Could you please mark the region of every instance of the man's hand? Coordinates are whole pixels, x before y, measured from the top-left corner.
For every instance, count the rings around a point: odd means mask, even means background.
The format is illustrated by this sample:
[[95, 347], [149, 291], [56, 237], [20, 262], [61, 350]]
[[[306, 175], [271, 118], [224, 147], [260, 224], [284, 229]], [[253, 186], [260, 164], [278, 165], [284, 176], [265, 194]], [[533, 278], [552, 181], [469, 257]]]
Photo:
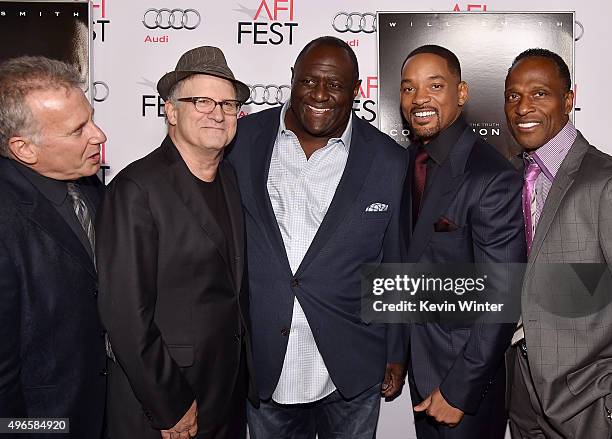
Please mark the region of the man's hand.
[[462, 419], [464, 412], [452, 406], [445, 400], [440, 391], [437, 387], [426, 399], [416, 406], [414, 407], [414, 411], [419, 412], [425, 411], [427, 415], [435, 419], [438, 423], [452, 427], [456, 426]]
[[384, 380], [381, 387], [381, 395], [386, 398], [391, 398], [397, 395], [401, 389], [404, 383], [404, 367], [403, 363], [387, 363], [385, 373]]
[[197, 423], [197, 418], [198, 414], [196, 401], [194, 401], [188, 410], [178, 422], [175, 426], [168, 430], [161, 430], [161, 435], [162, 439], [189, 439], [196, 436], [198, 428]]

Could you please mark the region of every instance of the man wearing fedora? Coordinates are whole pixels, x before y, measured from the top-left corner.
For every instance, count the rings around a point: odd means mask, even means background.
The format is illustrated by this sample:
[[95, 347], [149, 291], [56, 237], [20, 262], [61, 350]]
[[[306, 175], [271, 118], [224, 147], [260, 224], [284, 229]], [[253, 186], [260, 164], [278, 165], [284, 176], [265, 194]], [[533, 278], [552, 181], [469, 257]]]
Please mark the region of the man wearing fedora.
[[100, 285], [100, 313], [114, 353], [109, 370], [108, 431], [112, 439], [156, 438], [183, 439], [194, 437], [202, 439], [237, 439], [245, 436], [245, 404], [247, 395], [254, 395], [253, 381], [248, 378], [251, 363], [246, 289], [243, 281], [244, 263], [243, 217], [235, 174], [231, 166], [222, 160], [225, 146], [233, 139], [236, 130], [238, 109], [249, 96], [249, 87], [235, 79], [220, 49], [213, 47], [198, 47], [181, 55], [175, 70], [163, 76], [157, 84], [158, 93], [165, 100], [168, 134], [158, 149], [122, 170], [111, 183], [99, 217], [97, 256]]

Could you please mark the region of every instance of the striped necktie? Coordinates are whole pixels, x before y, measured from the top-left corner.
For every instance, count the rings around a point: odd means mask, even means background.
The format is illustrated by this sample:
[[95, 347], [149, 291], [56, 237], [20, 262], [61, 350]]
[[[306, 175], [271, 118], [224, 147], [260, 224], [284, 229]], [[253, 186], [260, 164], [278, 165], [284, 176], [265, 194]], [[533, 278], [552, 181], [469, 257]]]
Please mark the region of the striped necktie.
[[92, 252], [95, 251], [95, 233], [92, 218], [86, 203], [80, 190], [77, 184], [70, 182], [67, 185], [67, 191], [70, 198], [77, 218], [86, 234], [91, 246]]

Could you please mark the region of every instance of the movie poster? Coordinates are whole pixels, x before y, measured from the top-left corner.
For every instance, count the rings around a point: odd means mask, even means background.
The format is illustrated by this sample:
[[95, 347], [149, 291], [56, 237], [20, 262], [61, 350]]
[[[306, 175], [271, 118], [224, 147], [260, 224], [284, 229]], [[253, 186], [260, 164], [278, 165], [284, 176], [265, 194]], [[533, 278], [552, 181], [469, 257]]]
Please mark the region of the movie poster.
[[58, 2], [50, 1], [7, 1], [0, 2], [0, 41], [6, 42], [0, 46], [0, 61], [9, 58], [25, 55], [40, 55], [70, 63], [78, 69], [84, 84], [84, 91], [89, 91], [91, 82], [90, 75], [90, 41], [89, 16], [90, 6], [88, 2], [79, 0]]
[[379, 128], [405, 147], [410, 143], [409, 131], [401, 115], [399, 100], [401, 69], [404, 59], [410, 51], [424, 44], [438, 44], [454, 52], [460, 60], [463, 78], [469, 85], [469, 100], [462, 113], [475, 132], [494, 146], [507, 157], [519, 151], [506, 126], [504, 112], [504, 82], [507, 71], [516, 55], [528, 48], [539, 47], [551, 50], [559, 54], [568, 65], [573, 79], [574, 53], [574, 12], [508, 12], [500, 13], [488, 12], [480, 13], [385, 12], [379, 12], [378, 16]]

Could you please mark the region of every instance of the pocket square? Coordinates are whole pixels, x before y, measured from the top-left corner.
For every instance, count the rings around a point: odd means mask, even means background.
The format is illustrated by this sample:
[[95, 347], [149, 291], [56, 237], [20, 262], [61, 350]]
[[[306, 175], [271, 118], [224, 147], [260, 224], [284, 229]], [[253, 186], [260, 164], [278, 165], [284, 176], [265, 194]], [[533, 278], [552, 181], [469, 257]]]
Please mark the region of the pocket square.
[[372, 203], [364, 210], [367, 212], [383, 212], [388, 210], [388, 204], [380, 203]]
[[434, 228], [435, 232], [451, 232], [456, 230], [459, 228], [456, 224], [446, 217], [445, 216], [441, 216], [434, 224]]

